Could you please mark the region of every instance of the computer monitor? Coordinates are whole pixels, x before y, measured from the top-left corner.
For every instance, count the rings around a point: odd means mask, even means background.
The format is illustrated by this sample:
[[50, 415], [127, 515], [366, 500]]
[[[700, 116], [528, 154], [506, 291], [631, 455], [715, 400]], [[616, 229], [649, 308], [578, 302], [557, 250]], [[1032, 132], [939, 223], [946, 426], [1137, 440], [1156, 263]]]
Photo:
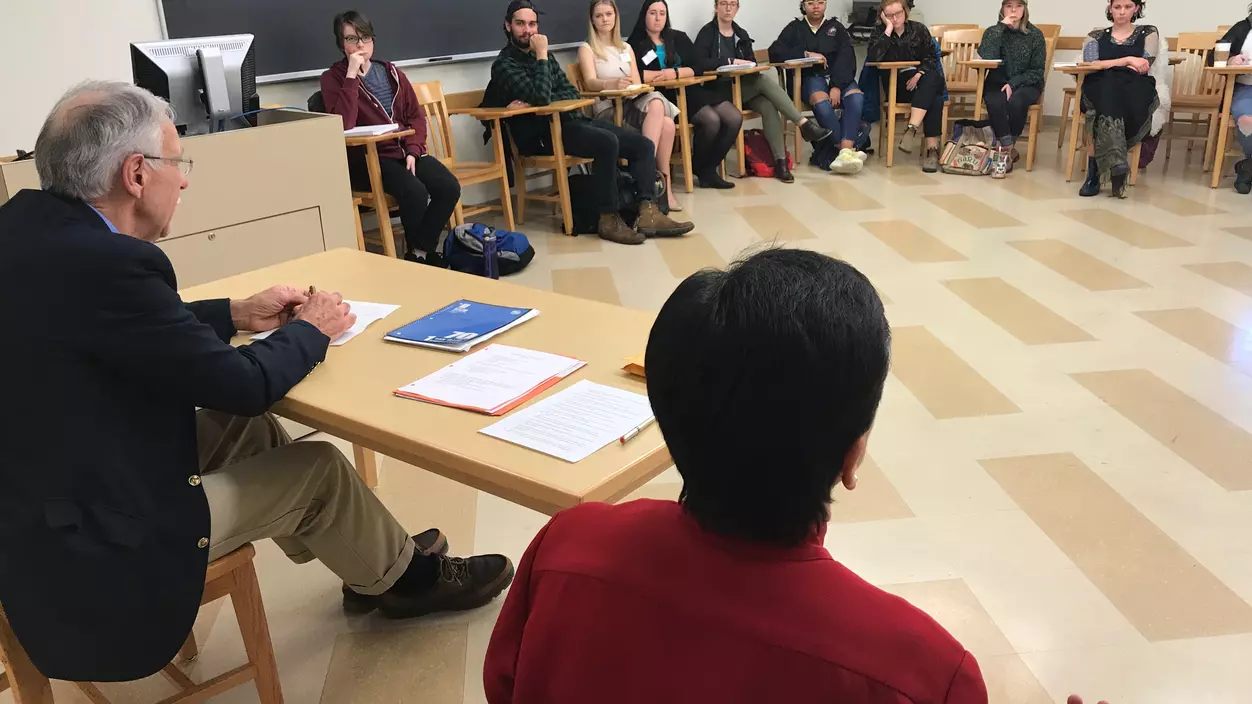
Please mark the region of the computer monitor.
[[259, 99], [256, 92], [256, 73], [253, 34], [179, 39], [131, 44], [132, 71], [135, 84], [165, 99], [174, 107], [179, 134], [194, 135], [256, 125], [256, 116], [238, 117], [259, 108]]

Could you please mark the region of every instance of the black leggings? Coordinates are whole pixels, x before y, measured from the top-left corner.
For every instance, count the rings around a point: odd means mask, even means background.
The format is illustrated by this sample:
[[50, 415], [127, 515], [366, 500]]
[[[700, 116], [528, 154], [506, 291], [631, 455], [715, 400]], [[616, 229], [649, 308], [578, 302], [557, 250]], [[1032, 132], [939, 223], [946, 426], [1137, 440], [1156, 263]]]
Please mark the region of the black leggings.
[[692, 117], [691, 121], [694, 131], [693, 140], [693, 170], [697, 175], [714, 170], [725, 158], [729, 150], [735, 143], [742, 126], [743, 114], [730, 102], [722, 102], [717, 104], [704, 106]]
[[927, 72], [922, 75], [915, 91], [908, 91], [907, 84], [913, 77], [913, 72], [900, 73], [896, 100], [900, 102], [910, 102], [912, 107], [927, 110], [922, 126], [924, 137], [941, 137], [943, 132], [943, 112], [945, 81], [937, 72]]
[[1040, 90], [1032, 85], [1014, 90], [1010, 100], [1003, 91], [1003, 83], [993, 84], [989, 80], [984, 95], [984, 100], [996, 137], [1006, 143], [1011, 143], [1022, 134], [1026, 124], [1030, 108], [1039, 100]]
[[[380, 158], [380, 168], [384, 192], [396, 199], [405, 238], [410, 251], [436, 252], [443, 229], [453, 213], [461, 195], [460, 185], [456, 178], [438, 159], [428, 155], [417, 158], [415, 166], [416, 174], [410, 173], [404, 159]], [[357, 191], [370, 191], [371, 187], [363, 149], [350, 149], [348, 161], [352, 186]]]

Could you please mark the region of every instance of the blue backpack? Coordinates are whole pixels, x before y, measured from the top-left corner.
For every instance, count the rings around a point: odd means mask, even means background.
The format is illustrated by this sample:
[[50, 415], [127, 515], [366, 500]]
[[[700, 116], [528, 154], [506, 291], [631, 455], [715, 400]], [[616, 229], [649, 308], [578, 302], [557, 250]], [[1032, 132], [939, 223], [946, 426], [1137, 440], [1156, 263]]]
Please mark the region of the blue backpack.
[[479, 223], [468, 223], [456, 227], [444, 241], [443, 254], [452, 270], [478, 275], [486, 275], [487, 268], [484, 256], [484, 236], [493, 232], [497, 239], [497, 269], [500, 275], [510, 275], [521, 271], [533, 260], [535, 253], [526, 236], [520, 233], [495, 229]]

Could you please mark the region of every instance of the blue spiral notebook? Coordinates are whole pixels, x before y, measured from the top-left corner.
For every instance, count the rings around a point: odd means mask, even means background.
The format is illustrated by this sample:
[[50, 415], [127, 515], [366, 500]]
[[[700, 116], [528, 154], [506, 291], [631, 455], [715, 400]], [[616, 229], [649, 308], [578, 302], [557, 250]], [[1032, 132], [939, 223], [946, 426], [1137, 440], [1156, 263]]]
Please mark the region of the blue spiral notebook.
[[535, 309], [499, 306], [462, 299], [443, 308], [388, 333], [383, 339], [389, 341], [455, 352], [466, 352], [475, 346], [488, 340], [539, 315], [539, 311]]

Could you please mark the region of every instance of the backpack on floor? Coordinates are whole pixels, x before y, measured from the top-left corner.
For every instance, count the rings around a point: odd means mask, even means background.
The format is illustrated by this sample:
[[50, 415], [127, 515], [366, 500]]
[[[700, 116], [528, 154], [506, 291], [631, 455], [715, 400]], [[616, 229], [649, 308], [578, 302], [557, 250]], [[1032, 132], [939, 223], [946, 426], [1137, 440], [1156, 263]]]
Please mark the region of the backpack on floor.
[[991, 173], [993, 166], [993, 157], [997, 143], [994, 133], [989, 121], [958, 120], [954, 125], [952, 139], [945, 145], [940, 160], [940, 168], [944, 173], [961, 175], [984, 176]]
[[497, 239], [496, 254], [497, 270], [500, 275], [510, 275], [521, 271], [533, 260], [535, 253], [526, 236], [520, 233], [496, 229], [479, 223], [469, 223], [455, 227], [444, 241], [443, 254], [452, 270], [478, 275], [486, 275], [483, 238], [490, 233], [494, 233]]
[[[772, 178], [775, 174], [775, 165], [776, 159], [762, 130], [758, 129], [751, 129], [744, 132], [745, 163], [749, 173], [755, 177]], [[787, 153], [788, 169], [795, 169], [791, 154]]]

